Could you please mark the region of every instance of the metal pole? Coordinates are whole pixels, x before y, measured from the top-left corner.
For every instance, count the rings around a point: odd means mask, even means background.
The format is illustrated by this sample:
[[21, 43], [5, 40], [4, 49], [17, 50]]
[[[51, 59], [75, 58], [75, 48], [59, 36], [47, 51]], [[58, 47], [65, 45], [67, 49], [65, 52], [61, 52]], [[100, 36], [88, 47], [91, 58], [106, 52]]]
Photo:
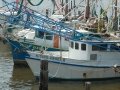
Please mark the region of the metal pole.
[[76, 19], [76, 10], [75, 9], [76, 5], [75, 0], [74, 1], [74, 19]]
[[65, 17], [68, 13], [68, 0], [66, 0], [65, 12]]
[[89, 17], [90, 11], [89, 0], [87, 0], [86, 4], [85, 17], [83, 17], [87, 20]]
[[115, 7], [114, 8], [115, 12], [115, 16], [113, 22], [113, 29], [115, 32], [118, 28], [118, 24], [117, 11], [117, 0], [115, 0]]

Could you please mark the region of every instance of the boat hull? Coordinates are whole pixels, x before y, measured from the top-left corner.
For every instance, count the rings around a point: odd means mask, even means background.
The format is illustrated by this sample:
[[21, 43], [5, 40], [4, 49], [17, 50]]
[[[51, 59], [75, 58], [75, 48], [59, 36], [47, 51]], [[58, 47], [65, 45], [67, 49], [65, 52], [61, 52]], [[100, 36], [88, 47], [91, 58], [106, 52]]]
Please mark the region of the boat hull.
[[13, 60], [16, 61], [25, 61], [25, 56], [27, 56], [28, 55], [25, 48], [22, 46], [21, 45], [19, 42], [10, 40], [9, 41], [11, 47]]
[[[48, 74], [50, 79], [69, 80], [88, 80], [93, 79], [91, 80], [96, 79], [103, 79], [116, 78], [120, 78], [120, 72], [116, 71], [116, 69], [112, 67], [99, 67], [91, 65], [87, 66], [89, 65], [84, 65], [67, 63], [63, 61], [54, 61], [48, 60], [48, 72], [49, 72]], [[31, 58], [27, 57], [26, 60], [33, 73], [35, 77], [39, 77], [40, 75], [40, 68], [41, 60], [39, 59]], [[116, 68], [120, 70], [120, 66], [119, 66]]]
[[[20, 62], [20, 61], [24, 62], [25, 61], [25, 57], [28, 56], [29, 56], [27, 52], [26, 51], [26, 50], [30, 50], [33, 51], [34, 50], [39, 51], [41, 47], [44, 48], [45, 48], [45, 47], [32, 44], [32, 43], [21, 42], [10, 40], [9, 39], [10, 46], [11, 44], [12, 56], [14, 61], [17, 62], [17, 61]], [[53, 48], [47, 48], [47, 51], [58, 51], [61, 49]]]

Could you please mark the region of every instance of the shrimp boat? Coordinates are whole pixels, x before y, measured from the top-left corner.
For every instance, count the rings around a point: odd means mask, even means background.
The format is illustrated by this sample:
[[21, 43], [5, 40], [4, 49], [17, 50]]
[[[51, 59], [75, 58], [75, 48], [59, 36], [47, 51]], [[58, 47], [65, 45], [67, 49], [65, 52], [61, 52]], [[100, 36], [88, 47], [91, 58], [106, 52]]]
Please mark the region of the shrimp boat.
[[[69, 80], [86, 80], [101, 79], [120, 78], [120, 56], [119, 58], [120, 52], [120, 47], [119, 45], [120, 41], [116, 40], [108, 40], [108, 37], [106, 40], [106, 37], [100, 34], [94, 33], [93, 34], [89, 33], [88, 36], [87, 36], [76, 41], [77, 40], [70, 40], [69, 43], [69, 50], [67, 51], [45, 51], [41, 53], [40, 51], [38, 52], [32, 51], [28, 51], [29, 56], [26, 56], [26, 60], [33, 73], [36, 78], [39, 78], [40, 74], [40, 65], [42, 60], [47, 60], [48, 62], [48, 73], [49, 79]], [[98, 39], [95, 39], [96, 38]]]
[[[39, 31], [32, 30], [26, 29], [24, 29], [20, 31], [13, 35], [16, 37], [12, 38], [14, 37], [9, 38], [9, 42], [11, 46], [12, 50], [12, 54], [14, 61], [25, 61], [25, 57], [27, 54], [26, 50], [38, 51], [44, 49], [48, 51], [57, 51], [61, 49], [62, 50], [68, 50], [68, 40], [62, 37], [61, 39], [59, 36], [48, 33], [46, 33]], [[60, 47], [60, 43], [61, 41], [61, 45]]]
[[[11, 23], [13, 26], [13, 24], [23, 26], [23, 27], [31, 29], [31, 28], [34, 29], [35, 32], [32, 32], [25, 29], [26, 30], [19, 31], [21, 32], [12, 36], [17, 36], [15, 37], [8, 37], [9, 41], [10, 44], [12, 48], [12, 53], [14, 61], [15, 60], [21, 60], [21, 61], [25, 59], [25, 56], [28, 54], [24, 51], [29, 49], [32, 50], [40, 50], [42, 46], [42, 49], [51, 50], [53, 50], [52, 51], [61, 49], [64, 50], [68, 50], [68, 39], [61, 37], [60, 37], [57, 35], [53, 35], [50, 33], [45, 33], [37, 30], [35, 29], [39, 29], [34, 27], [35, 25], [42, 26], [45, 28], [49, 29], [47, 30], [51, 29], [52, 32], [58, 26], [59, 26], [58, 30], [61, 29], [62, 29], [61, 26], [66, 23], [61, 24], [59, 21], [64, 18], [66, 18], [62, 16], [64, 15], [48, 15], [47, 16], [48, 12], [44, 12], [47, 14], [45, 15], [41, 15], [38, 11], [37, 13], [38, 8], [36, 11], [29, 8], [28, 9], [29, 5], [32, 9], [34, 5], [30, 6], [30, 4], [33, 2], [29, 1], [27, 3], [22, 0], [19, 3], [19, 0], [15, 0], [17, 1], [12, 3], [11, 4], [5, 0], [2, 1], [6, 4], [5, 5], [11, 8], [13, 7], [15, 9], [11, 12], [15, 12], [13, 11], [16, 10], [18, 11], [16, 17], [14, 17], [11, 13], [11, 17], [10, 17], [7, 22]], [[67, 6], [68, 6], [68, 1], [66, 1], [66, 5], [64, 7], [66, 7], [66, 9], [68, 9]], [[83, 1], [80, 1], [76, 7], [77, 8]], [[45, 11], [48, 11], [52, 9], [46, 8]], [[46, 18], [50, 16], [51, 16], [52, 19]], [[26, 34], [24, 35], [18, 35], [22, 33]], [[40, 5], [42, 2], [42, 1], [38, 4]], [[63, 7], [61, 7], [60, 12], [61, 10]], [[64, 32], [64, 27], [63, 30], [62, 32]], [[55, 22], [56, 20], [59, 22]], [[72, 5], [71, 8], [73, 7]], [[64, 12], [67, 13], [69, 12]], [[17, 20], [12, 20], [15, 19]], [[68, 26], [67, 28], [69, 29]], [[28, 8], [27, 6], [28, 4]], [[36, 6], [38, 6], [37, 4]], [[51, 22], [52, 20], [52, 24]], [[54, 18], [54, 21], [53, 20]], [[42, 29], [43, 31], [43, 28]]]

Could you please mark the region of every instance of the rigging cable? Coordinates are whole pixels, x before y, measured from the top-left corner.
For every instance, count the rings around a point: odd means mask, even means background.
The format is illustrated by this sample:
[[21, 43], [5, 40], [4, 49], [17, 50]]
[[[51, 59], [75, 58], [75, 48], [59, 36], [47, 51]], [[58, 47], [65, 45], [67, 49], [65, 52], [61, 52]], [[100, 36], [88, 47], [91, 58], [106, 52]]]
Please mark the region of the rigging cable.
[[19, 15], [20, 14], [22, 10], [23, 2], [25, 0], [22, 0], [20, 4], [19, 11], [18, 9], [17, 15]]

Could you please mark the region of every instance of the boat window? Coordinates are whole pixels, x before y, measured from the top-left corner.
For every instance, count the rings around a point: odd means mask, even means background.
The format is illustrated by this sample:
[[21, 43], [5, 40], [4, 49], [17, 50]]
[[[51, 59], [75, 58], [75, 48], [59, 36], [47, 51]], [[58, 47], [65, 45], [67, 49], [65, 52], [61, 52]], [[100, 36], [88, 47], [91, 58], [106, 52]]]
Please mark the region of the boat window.
[[46, 33], [46, 39], [48, 40], [52, 40], [53, 36], [52, 34], [48, 33]]
[[86, 44], [81, 44], [81, 50], [86, 50]]
[[107, 49], [107, 44], [97, 44], [92, 46], [92, 51], [106, 51]]
[[92, 51], [97, 51], [101, 49], [97, 46], [92, 46]]
[[107, 49], [107, 44], [101, 44], [103, 45], [99, 45], [100, 50], [102, 51], [106, 51]]
[[119, 50], [119, 46], [118, 46], [115, 44], [109, 44], [111, 45], [105, 44], [97, 44], [93, 46], [92, 47], [92, 51], [106, 51], [111, 50], [109, 51], [113, 50], [111, 51], [118, 50]]
[[36, 30], [35, 32], [35, 36], [39, 38], [43, 38], [44, 36], [44, 32], [43, 32]]
[[75, 43], [71, 42], [71, 48], [74, 48], [74, 44]]
[[75, 49], [79, 49], [79, 43], [75, 43]]
[[119, 47], [120, 49], [120, 46], [116, 44], [111, 44], [110, 46], [110, 50], [114, 50], [113, 51], [115, 50], [120, 50]]
[[36, 29], [35, 33], [35, 37], [38, 37], [38, 31]]

